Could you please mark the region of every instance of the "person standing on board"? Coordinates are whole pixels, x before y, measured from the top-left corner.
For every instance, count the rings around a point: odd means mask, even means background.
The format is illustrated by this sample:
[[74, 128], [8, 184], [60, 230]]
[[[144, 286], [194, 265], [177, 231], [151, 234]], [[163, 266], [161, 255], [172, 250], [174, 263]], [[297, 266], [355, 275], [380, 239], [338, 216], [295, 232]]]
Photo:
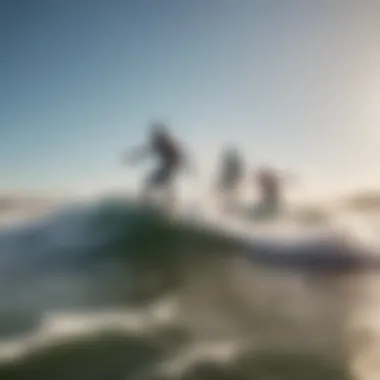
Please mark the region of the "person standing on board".
[[232, 207], [234, 202], [238, 194], [239, 186], [241, 183], [242, 178], [244, 174], [243, 165], [243, 161], [237, 149], [231, 147], [224, 150], [220, 159], [221, 164], [218, 181], [218, 189], [223, 198], [224, 206], [228, 207]]
[[280, 205], [282, 196], [281, 180], [276, 172], [272, 169], [268, 167], [264, 167], [258, 170], [256, 177], [257, 183], [261, 200], [261, 204], [277, 209]]
[[285, 175], [281, 175], [279, 172], [268, 166], [264, 166], [256, 172], [255, 178], [259, 191], [260, 199], [259, 204], [259, 208], [262, 213], [267, 214], [271, 214], [280, 212], [283, 204], [283, 192], [284, 184], [295, 180], [294, 176]]
[[134, 163], [149, 155], [153, 155], [158, 162], [158, 166], [154, 170], [145, 180], [141, 194], [144, 201], [151, 201], [154, 194], [157, 190], [164, 190], [166, 197], [166, 204], [171, 206], [175, 200], [174, 182], [179, 173], [187, 164], [185, 158], [182, 146], [178, 143], [170, 133], [167, 128], [163, 123], [152, 123], [149, 138], [147, 145], [139, 148], [132, 152], [127, 158], [128, 163]]

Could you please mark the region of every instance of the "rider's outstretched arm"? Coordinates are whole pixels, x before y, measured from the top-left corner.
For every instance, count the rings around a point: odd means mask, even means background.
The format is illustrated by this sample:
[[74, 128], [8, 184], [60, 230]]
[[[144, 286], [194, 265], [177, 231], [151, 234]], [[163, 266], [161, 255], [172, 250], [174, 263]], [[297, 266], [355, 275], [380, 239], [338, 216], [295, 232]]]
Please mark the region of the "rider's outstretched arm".
[[134, 164], [150, 155], [151, 153], [151, 149], [147, 146], [143, 146], [134, 149], [126, 154], [124, 157], [124, 162], [128, 164]]

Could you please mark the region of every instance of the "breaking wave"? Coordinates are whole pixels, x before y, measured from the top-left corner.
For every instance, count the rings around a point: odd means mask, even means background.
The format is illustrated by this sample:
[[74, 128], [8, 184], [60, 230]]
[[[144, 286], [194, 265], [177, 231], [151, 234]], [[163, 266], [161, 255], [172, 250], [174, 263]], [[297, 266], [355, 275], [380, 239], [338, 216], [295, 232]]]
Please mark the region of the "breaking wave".
[[[316, 228], [305, 227], [304, 221], [296, 226], [282, 223], [262, 225], [255, 223], [244, 229], [238, 222], [224, 223], [221, 216], [176, 218], [155, 210], [142, 208], [131, 202], [119, 198], [92, 203], [76, 203], [43, 217], [3, 228], [0, 233], [0, 379], [148, 379], [243, 379], [248, 378], [304, 379], [344, 379], [349, 368], [342, 344], [346, 322], [351, 314], [346, 297], [341, 294], [341, 278], [333, 277], [339, 268], [354, 269], [367, 262], [367, 249], [346, 240], [329, 224], [318, 224]], [[290, 240], [283, 237], [291, 235], [291, 230], [298, 230]], [[365, 267], [374, 267], [375, 260]]]

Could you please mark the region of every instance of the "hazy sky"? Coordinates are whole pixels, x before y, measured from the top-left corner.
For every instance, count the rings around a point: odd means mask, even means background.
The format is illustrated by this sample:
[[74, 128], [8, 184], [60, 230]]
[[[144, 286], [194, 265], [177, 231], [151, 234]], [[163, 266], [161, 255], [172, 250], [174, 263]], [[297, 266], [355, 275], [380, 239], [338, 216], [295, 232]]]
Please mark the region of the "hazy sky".
[[154, 118], [168, 120], [178, 137], [188, 142], [190, 150], [209, 166], [223, 140], [230, 140], [243, 147], [252, 165], [265, 161], [302, 174], [309, 185], [340, 187], [380, 185], [380, 3], [370, 0], [246, 0], [134, 0], [1, 0], [0, 5], [0, 181], [2, 188], [53, 189], [81, 186], [111, 186], [135, 177], [136, 169], [130, 172], [120, 166], [120, 154], [129, 146], [143, 142], [147, 123]]

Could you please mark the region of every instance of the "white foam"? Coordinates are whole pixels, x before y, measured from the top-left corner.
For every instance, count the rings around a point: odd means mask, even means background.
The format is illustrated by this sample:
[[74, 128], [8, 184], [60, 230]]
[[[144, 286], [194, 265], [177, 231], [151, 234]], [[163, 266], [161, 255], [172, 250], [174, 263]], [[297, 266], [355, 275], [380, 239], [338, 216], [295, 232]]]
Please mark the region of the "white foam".
[[0, 362], [4, 362], [17, 360], [35, 351], [41, 350], [49, 346], [91, 337], [100, 333], [118, 332], [118, 334], [130, 336], [135, 335], [139, 337], [148, 337], [152, 334], [165, 327], [172, 326], [177, 314], [176, 304], [174, 299], [163, 299], [143, 309], [115, 309], [68, 312], [49, 312], [45, 314], [39, 328], [25, 335], [14, 338], [9, 341], [4, 341], [0, 343]]

